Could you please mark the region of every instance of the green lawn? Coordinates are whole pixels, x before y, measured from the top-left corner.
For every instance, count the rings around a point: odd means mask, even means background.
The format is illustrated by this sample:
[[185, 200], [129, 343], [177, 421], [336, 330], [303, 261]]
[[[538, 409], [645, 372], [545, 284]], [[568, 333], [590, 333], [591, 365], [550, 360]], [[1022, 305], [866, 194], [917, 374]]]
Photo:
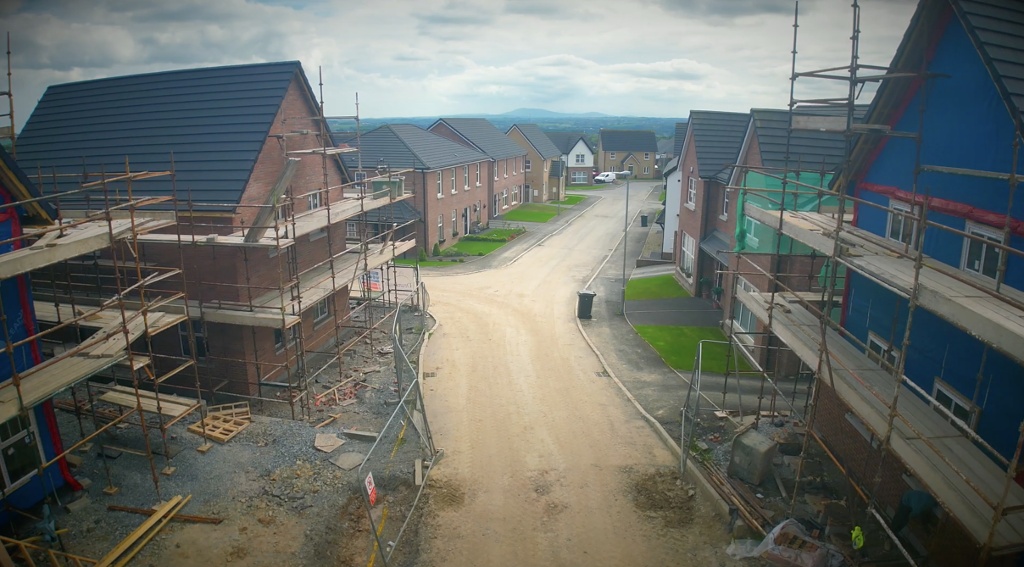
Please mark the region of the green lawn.
[[471, 241], [461, 240], [446, 250], [450, 250], [454, 252], [460, 252], [469, 256], [480, 256], [488, 254], [504, 246], [507, 242]]
[[501, 220], [516, 222], [532, 222], [541, 223], [546, 222], [557, 215], [558, 211], [556, 207], [551, 205], [530, 203], [526, 203], [521, 205], [515, 209], [501, 215]]
[[567, 195], [565, 200], [559, 201], [553, 201], [549, 204], [558, 204], [563, 205], [572, 206], [586, 199], [586, 197], [582, 195]]
[[398, 265], [410, 266], [418, 264], [422, 267], [445, 267], [457, 264], [457, 262], [443, 261], [436, 261], [430, 260], [419, 262], [414, 258], [397, 258], [393, 261]]
[[673, 298], [682, 297], [690, 297], [690, 294], [680, 286], [671, 274], [644, 278], [630, 279], [627, 284], [626, 295], [626, 300], [639, 300]]
[[[668, 365], [677, 370], [692, 371], [699, 340], [727, 341], [719, 328], [713, 327], [636, 326], [636, 330], [659, 354]], [[703, 349], [702, 371], [711, 373], [724, 374], [726, 370], [728, 344], [706, 344]], [[740, 371], [750, 371], [751, 367], [737, 352], [732, 359], [730, 373], [736, 372], [738, 363]]]

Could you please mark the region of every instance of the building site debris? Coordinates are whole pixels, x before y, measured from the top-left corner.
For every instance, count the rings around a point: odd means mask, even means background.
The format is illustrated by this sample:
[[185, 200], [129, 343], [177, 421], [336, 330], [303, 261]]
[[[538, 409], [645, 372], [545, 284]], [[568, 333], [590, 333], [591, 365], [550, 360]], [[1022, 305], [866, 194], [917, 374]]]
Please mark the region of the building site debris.
[[773, 528], [760, 542], [753, 540], [737, 540], [732, 542], [727, 549], [727, 553], [735, 559], [752, 558], [761, 558], [781, 567], [826, 567], [844, 564], [844, 555], [839, 549], [811, 538], [803, 527], [795, 519], [788, 519]]
[[344, 452], [329, 461], [344, 470], [351, 470], [361, 465], [366, 456], [361, 453], [355, 452]]
[[191, 495], [183, 497], [178, 494], [157, 508], [152, 515], [148, 518], [134, 531], [130, 534], [96, 564], [100, 567], [108, 567], [112, 566], [121, 567], [128, 564], [134, 556], [140, 552], [156, 534], [160, 532], [170, 519], [180, 511], [191, 498]]
[[314, 447], [318, 450], [326, 453], [330, 453], [343, 445], [347, 441], [339, 438], [334, 432], [329, 434], [317, 434], [314, 443]]
[[342, 429], [342, 433], [348, 437], [357, 440], [373, 442], [377, 440], [379, 434], [377, 432], [363, 431], [352, 429]]
[[[207, 516], [180, 514], [177, 514], [171, 517], [171, 521], [213, 524], [219, 524], [223, 522], [223, 518]], [[146, 508], [139, 508], [126, 506], [112, 505], [107, 505], [107, 510], [133, 513], [142, 515], [151, 516], [156, 513], [156, 509]]]
[[209, 407], [207, 417], [188, 427], [188, 431], [193, 433], [221, 443], [226, 443], [251, 424], [251, 416], [248, 401]]

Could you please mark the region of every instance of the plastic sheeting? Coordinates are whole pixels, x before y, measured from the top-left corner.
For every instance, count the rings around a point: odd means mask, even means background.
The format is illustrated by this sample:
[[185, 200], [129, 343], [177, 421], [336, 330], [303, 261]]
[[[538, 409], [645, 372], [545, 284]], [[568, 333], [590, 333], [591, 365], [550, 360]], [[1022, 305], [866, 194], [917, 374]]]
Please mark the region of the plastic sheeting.
[[726, 548], [726, 553], [735, 559], [754, 558], [761, 558], [775, 565], [786, 567], [840, 567], [844, 561], [843, 555], [834, 547], [811, 538], [800, 524], [795, 519], [788, 519], [773, 528], [762, 541], [750, 540], [735, 540]]

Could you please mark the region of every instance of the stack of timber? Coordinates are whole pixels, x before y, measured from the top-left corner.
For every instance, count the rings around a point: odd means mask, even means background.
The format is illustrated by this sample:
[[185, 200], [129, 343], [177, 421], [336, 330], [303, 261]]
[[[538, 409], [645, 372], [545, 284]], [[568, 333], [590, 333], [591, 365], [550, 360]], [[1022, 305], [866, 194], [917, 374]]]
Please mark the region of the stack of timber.
[[208, 409], [207, 416], [198, 422], [189, 426], [188, 431], [225, 444], [251, 424], [251, 415], [248, 402], [237, 403], [212, 406]]
[[[771, 525], [769, 513], [761, 508], [756, 502], [756, 498], [749, 494], [749, 490], [738, 490], [737, 487], [742, 485], [726, 477], [715, 467], [705, 463], [701, 463], [705, 476], [716, 491], [730, 507], [736, 509], [739, 516], [750, 528], [755, 530], [763, 536], [767, 533], [766, 527]], [[755, 498], [755, 502], [749, 502], [748, 497]]]
[[145, 520], [142, 525], [130, 534], [96, 564], [100, 567], [122, 567], [128, 564], [148, 543], [184, 506], [190, 500], [191, 496], [183, 497], [179, 495], [172, 498], [155, 510], [154, 514]]
[[138, 389], [138, 398], [136, 398], [136, 389], [126, 386], [110, 385], [105, 393], [99, 396], [99, 400], [126, 408], [135, 408], [140, 405], [144, 412], [162, 415], [172, 419], [165, 426], [172, 424], [200, 407], [200, 402], [195, 399], [166, 394], [158, 394], [149, 390]]

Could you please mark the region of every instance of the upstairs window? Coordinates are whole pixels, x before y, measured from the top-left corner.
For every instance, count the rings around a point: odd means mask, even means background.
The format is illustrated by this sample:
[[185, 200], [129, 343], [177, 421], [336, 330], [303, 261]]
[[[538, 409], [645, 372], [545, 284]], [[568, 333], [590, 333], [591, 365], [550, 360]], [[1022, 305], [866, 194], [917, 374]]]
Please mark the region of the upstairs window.
[[1003, 245], [1003, 240], [1001, 234], [992, 229], [971, 223], [967, 223], [965, 231], [975, 238], [965, 238], [962, 256], [962, 270], [980, 275], [995, 280], [1002, 251], [998, 248], [994, 247], [993, 244]]
[[367, 178], [367, 173], [363, 171], [357, 171], [354, 173], [355, 183], [355, 188], [362, 191], [366, 189], [366, 185], [365, 181]]
[[585, 154], [581, 153], [577, 153], [576, 155], [575, 153], [575, 164], [578, 165], [585, 165]]
[[616, 152], [609, 152], [609, 159], [611, 160], [615, 160], [616, 158]]
[[319, 190], [311, 193], [307, 196], [309, 210], [313, 210], [322, 207], [322, 195]]
[[649, 161], [650, 159], [650, 154], [649, 152], [645, 152], [644, 154], [644, 158], [642, 158], [646, 161]]
[[330, 298], [326, 298], [317, 302], [312, 309], [314, 320], [314, 322], [319, 322], [326, 318], [330, 313]]
[[481, 184], [481, 165], [478, 161], [478, 163], [476, 163], [476, 169], [475, 180], [476, 186], [480, 186]]
[[691, 176], [688, 180], [688, 186], [686, 204], [693, 206], [695, 206], [696, 200], [696, 179]]
[[454, 166], [451, 170], [451, 191], [452, 195], [457, 193], [456, 182], [456, 169]]
[[869, 333], [867, 344], [867, 354], [869, 358], [877, 363], [883, 368], [888, 371], [893, 370], [897, 365], [899, 361], [899, 353], [894, 351], [893, 347], [887, 342], [883, 340], [877, 335], [873, 333]]
[[727, 188], [723, 188], [722, 193], [722, 206], [721, 219], [728, 219], [729, 205], [729, 191]]
[[464, 165], [466, 166], [463, 166], [463, 173], [464, 189], [468, 190], [469, 188], [469, 169], [468, 165]]
[[[976, 426], [980, 409], [969, 400], [961, 395], [952, 387], [936, 378], [934, 385], [933, 394], [936, 404], [946, 408], [952, 415], [954, 419], [960, 422], [968, 428], [973, 430]], [[952, 418], [949, 422], [953, 423]]]
[[887, 232], [886, 233], [888, 239], [915, 247], [913, 241], [915, 232], [917, 225], [916, 220], [907, 216], [908, 215], [916, 216], [919, 211], [919, 207], [910, 205], [899, 201], [890, 201], [890, 208], [894, 209], [888, 212]]
[[530, 159], [526, 158], [525, 160], [524, 171], [529, 172], [533, 171], [532, 170], [532, 163]]
[[436, 181], [437, 185], [437, 197], [443, 197], [443, 182], [442, 171], [437, 171], [437, 177]]

